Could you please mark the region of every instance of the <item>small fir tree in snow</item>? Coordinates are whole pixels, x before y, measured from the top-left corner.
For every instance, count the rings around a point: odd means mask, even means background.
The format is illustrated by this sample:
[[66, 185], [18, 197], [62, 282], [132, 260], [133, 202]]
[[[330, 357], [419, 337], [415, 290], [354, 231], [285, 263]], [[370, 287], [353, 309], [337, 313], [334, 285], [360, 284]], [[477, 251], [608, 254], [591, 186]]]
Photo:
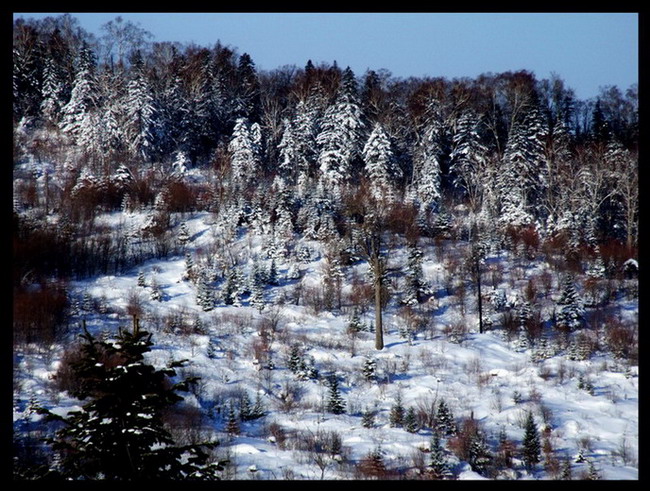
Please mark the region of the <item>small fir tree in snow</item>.
[[408, 255], [406, 267], [406, 282], [403, 303], [407, 305], [416, 305], [422, 302], [426, 293], [427, 287], [422, 266], [423, 257], [422, 250], [415, 244], [409, 244], [408, 249]]
[[146, 283], [145, 276], [143, 271], [139, 271], [137, 281], [137, 285], [140, 287], [146, 287]]
[[371, 357], [367, 357], [364, 361], [361, 371], [364, 379], [369, 382], [376, 380], [376, 368], [377, 364], [375, 359]]
[[453, 475], [447, 454], [443, 446], [438, 432], [434, 430], [430, 447], [430, 461], [428, 471], [428, 475], [434, 479], [439, 480], [452, 479]]
[[574, 278], [570, 275], [566, 275], [563, 281], [561, 295], [557, 302], [559, 309], [556, 318], [558, 326], [571, 331], [580, 328], [583, 324], [585, 313], [575, 285]]
[[407, 432], [412, 433], [416, 433], [418, 430], [418, 425], [415, 410], [411, 405], [406, 412], [404, 419], [404, 427]]
[[536, 464], [540, 462], [541, 454], [541, 442], [538, 428], [531, 411], [529, 411], [525, 422], [524, 431], [525, 431], [522, 443], [523, 459], [527, 469], [530, 471], [534, 468]]
[[230, 401], [226, 424], [225, 431], [231, 436], [238, 435], [240, 432], [240, 428], [237, 415], [234, 408], [234, 404]]
[[190, 238], [190, 236], [189, 231], [185, 222], [182, 222], [179, 228], [178, 238], [177, 236], [179, 242], [183, 248], [186, 246]]
[[361, 423], [364, 428], [370, 428], [374, 427], [375, 423], [375, 411], [369, 408], [365, 408], [362, 414], [362, 423]]
[[199, 305], [203, 311], [211, 311], [215, 306], [215, 299], [214, 292], [212, 286], [208, 277], [205, 273], [201, 273], [199, 277], [197, 288], [196, 299], [197, 305]]
[[329, 395], [328, 400], [326, 406], [326, 411], [330, 413], [337, 414], [341, 414], [345, 413], [345, 402], [342, 397], [340, 393], [338, 378], [334, 375], [330, 375], [327, 379], [329, 390]]
[[395, 402], [391, 408], [389, 415], [389, 422], [392, 427], [402, 427], [404, 423], [405, 411], [402, 401], [402, 397], [400, 392], [398, 392], [396, 398]]
[[457, 427], [455, 419], [451, 410], [448, 406], [444, 399], [441, 399], [438, 405], [435, 417], [435, 427], [442, 435], [449, 436], [454, 436], [457, 432]]

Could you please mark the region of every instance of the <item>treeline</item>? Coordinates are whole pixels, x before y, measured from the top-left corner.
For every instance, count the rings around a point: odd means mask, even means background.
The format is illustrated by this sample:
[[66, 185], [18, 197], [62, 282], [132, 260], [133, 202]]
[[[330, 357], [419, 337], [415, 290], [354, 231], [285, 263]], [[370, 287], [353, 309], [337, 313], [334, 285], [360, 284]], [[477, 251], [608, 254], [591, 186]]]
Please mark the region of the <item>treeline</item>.
[[[105, 25], [101, 39], [88, 34], [68, 14], [38, 21], [18, 19], [14, 22], [13, 105], [14, 137], [14, 207], [16, 211], [35, 210], [59, 214], [83, 246], [84, 254], [73, 253], [75, 265], [48, 268], [75, 274], [114, 270], [131, 263], [121, 242], [114, 246], [123, 251], [98, 269], [92, 259], [84, 263], [83, 256], [100, 254], [102, 245], [89, 240], [96, 211], [147, 209], [160, 219], [149, 228], [150, 237], [165, 237], [165, 213], [204, 210], [232, 213], [240, 223], [262, 210], [272, 225], [281, 220], [292, 232], [315, 236], [344, 230], [346, 196], [364, 186], [373, 200], [408, 207], [422, 230], [440, 231], [449, 220], [465, 224], [460, 239], [485, 228], [506, 242], [530, 231], [575, 249], [618, 243], [630, 258], [636, 256], [638, 205], [638, 112], [636, 88], [604, 87], [597, 99], [580, 101], [558, 75], [541, 81], [528, 71], [485, 74], [473, 79], [419, 78], [397, 79], [385, 70], [370, 71], [360, 76], [335, 64], [287, 66], [266, 72], [258, 71], [249, 55], [218, 43], [211, 47], [148, 41], [151, 34], [119, 18]], [[19, 241], [32, 242], [23, 214], [16, 218]], [[159, 240], [146, 254], [164, 255], [170, 247]], [[190, 171], [200, 172], [208, 180], [198, 181]], [[31, 174], [19, 165], [28, 163]]]

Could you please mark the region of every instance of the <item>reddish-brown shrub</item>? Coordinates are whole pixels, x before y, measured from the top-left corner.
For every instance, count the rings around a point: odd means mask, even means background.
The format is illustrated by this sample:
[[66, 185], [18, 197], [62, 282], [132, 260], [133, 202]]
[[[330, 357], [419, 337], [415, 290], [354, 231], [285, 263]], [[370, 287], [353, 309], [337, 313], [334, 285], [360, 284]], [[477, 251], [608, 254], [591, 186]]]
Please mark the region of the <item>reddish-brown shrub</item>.
[[18, 287], [14, 289], [13, 315], [14, 341], [21, 343], [48, 343], [54, 341], [64, 321], [68, 302], [66, 287], [62, 282], [56, 283], [44, 283], [38, 286]]

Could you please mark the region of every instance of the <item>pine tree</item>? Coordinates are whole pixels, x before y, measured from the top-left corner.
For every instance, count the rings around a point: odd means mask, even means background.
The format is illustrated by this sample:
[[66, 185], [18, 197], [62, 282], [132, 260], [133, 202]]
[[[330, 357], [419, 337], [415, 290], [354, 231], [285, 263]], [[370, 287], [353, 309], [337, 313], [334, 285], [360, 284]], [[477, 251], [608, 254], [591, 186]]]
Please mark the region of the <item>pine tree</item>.
[[422, 250], [414, 243], [410, 243], [407, 248], [408, 254], [406, 268], [406, 283], [404, 291], [404, 296], [403, 303], [407, 305], [416, 305], [422, 302], [426, 293], [427, 287], [422, 266], [423, 257]]
[[125, 101], [125, 127], [128, 148], [132, 155], [142, 158], [146, 161], [151, 161], [158, 150], [158, 137], [160, 129], [160, 120], [159, 109], [154, 98], [152, 89], [144, 71], [144, 64], [140, 56], [135, 59], [133, 69], [133, 76], [127, 85]]
[[535, 422], [532, 412], [529, 411], [525, 424], [524, 431], [525, 431], [522, 444], [523, 446], [523, 459], [526, 466], [529, 471], [533, 469], [536, 464], [540, 462], [541, 454], [541, 441], [537, 425]]
[[415, 410], [411, 405], [406, 412], [404, 418], [404, 422], [403, 422], [405, 430], [410, 433], [416, 433], [418, 430], [418, 425]]
[[239, 118], [235, 123], [230, 141], [228, 145], [228, 149], [230, 153], [232, 178], [235, 185], [244, 188], [256, 182], [261, 166], [261, 162], [253, 138], [249, 121], [244, 118]]
[[317, 161], [320, 169], [321, 177], [326, 184], [336, 187], [351, 178], [353, 163], [360, 153], [362, 132], [365, 126], [356, 91], [356, 83], [352, 70], [347, 68], [344, 72], [335, 102], [327, 108], [320, 123], [320, 130], [316, 139], [319, 151]]
[[234, 408], [234, 404], [231, 402], [229, 408], [225, 430], [231, 436], [240, 434], [240, 429], [237, 416]]
[[453, 475], [449, 461], [440, 439], [439, 433], [434, 430], [431, 443], [430, 453], [429, 476], [437, 480], [452, 479]]
[[405, 411], [402, 401], [402, 397], [400, 392], [398, 392], [396, 398], [395, 402], [391, 408], [389, 415], [389, 422], [392, 427], [402, 427], [404, 423]]
[[361, 372], [363, 376], [366, 381], [371, 382], [376, 379], [376, 360], [368, 356], [364, 361]]
[[345, 402], [342, 398], [340, 392], [338, 380], [334, 374], [328, 377], [329, 396], [326, 407], [326, 411], [330, 413], [337, 414], [341, 414], [345, 413]]
[[442, 118], [440, 104], [433, 98], [428, 104], [425, 115], [425, 121], [418, 133], [418, 140], [413, 157], [413, 173], [410, 194], [415, 200], [419, 204], [426, 210], [438, 211], [441, 197], [441, 159], [444, 152], [444, 126]]
[[61, 110], [61, 117], [60, 126], [63, 132], [69, 134], [76, 142], [85, 130], [92, 126], [91, 118], [99, 105], [99, 93], [93, 67], [95, 66], [92, 61], [93, 55], [89, 47], [85, 46], [80, 55], [79, 67], [75, 77], [74, 83], [70, 99]]
[[558, 326], [570, 330], [575, 330], [582, 326], [585, 314], [583, 306], [576, 289], [575, 283], [571, 275], [566, 275], [563, 281], [561, 295], [557, 302], [560, 308], [556, 317]]
[[445, 401], [441, 399], [438, 405], [435, 417], [435, 427], [442, 435], [451, 436], [457, 434], [457, 425], [452, 412]]
[[362, 423], [361, 423], [364, 428], [370, 428], [374, 427], [375, 421], [375, 411], [369, 408], [367, 408], [363, 411], [362, 416]]
[[80, 410], [72, 411], [64, 418], [45, 409], [38, 410], [49, 419], [64, 424], [49, 441], [53, 449], [60, 457], [60, 477], [67, 479], [142, 480], [165, 479], [217, 479], [222, 466], [218, 463], [209, 463], [209, 455], [204, 451], [215, 444], [176, 446], [163, 421], [163, 412], [183, 400], [177, 391], [187, 391], [195, 379], [187, 379], [175, 384], [169, 382], [183, 362], [173, 362], [168, 368], [158, 369], [144, 362], [144, 354], [152, 348], [151, 334], [139, 328], [139, 323], [135, 320], [133, 332], [121, 330], [114, 341], [98, 341], [86, 330], [81, 337], [84, 341], [80, 359], [74, 363], [74, 373], [78, 380], [71, 395], [83, 402]]
[[372, 131], [362, 151], [362, 156], [365, 163], [364, 172], [370, 183], [371, 192], [376, 200], [386, 199], [392, 200], [395, 196], [395, 185], [401, 177], [401, 170], [397, 164], [389, 137], [383, 127], [380, 123], [375, 123]]
[[203, 311], [210, 311], [214, 309], [215, 305], [215, 299], [214, 292], [207, 274], [204, 273], [200, 274], [198, 283], [197, 288], [196, 298], [197, 304], [201, 307]]
[[488, 162], [488, 149], [482, 142], [480, 131], [481, 119], [471, 110], [460, 115], [456, 127], [456, 131], [453, 137], [453, 149], [450, 155], [450, 171], [454, 187], [462, 190], [467, 195], [472, 210], [478, 210], [482, 204], [482, 200], [485, 183], [485, 173]]

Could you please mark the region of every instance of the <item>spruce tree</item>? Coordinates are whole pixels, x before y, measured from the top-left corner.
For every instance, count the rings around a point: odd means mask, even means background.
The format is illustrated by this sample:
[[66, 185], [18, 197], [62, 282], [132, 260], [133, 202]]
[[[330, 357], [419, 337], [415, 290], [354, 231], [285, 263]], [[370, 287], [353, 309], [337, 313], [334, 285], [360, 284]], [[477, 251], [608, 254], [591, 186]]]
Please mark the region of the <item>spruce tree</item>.
[[457, 434], [457, 425], [452, 412], [445, 401], [441, 399], [438, 405], [435, 417], [435, 422], [436, 430], [440, 432], [443, 435], [451, 436]]
[[557, 314], [557, 324], [561, 327], [570, 330], [574, 330], [582, 326], [585, 314], [583, 306], [576, 289], [575, 283], [571, 275], [566, 275], [563, 281], [562, 287], [561, 296], [557, 302], [560, 308]]
[[395, 402], [391, 408], [389, 415], [389, 422], [392, 427], [402, 427], [404, 423], [405, 409], [402, 402], [402, 397], [398, 391]]
[[535, 422], [532, 412], [529, 411], [526, 420], [524, 430], [525, 431], [522, 444], [523, 446], [523, 460], [528, 470], [532, 470], [536, 464], [540, 462], [541, 450], [541, 441], [537, 425]]
[[170, 382], [184, 362], [173, 362], [168, 368], [158, 369], [145, 362], [145, 354], [153, 347], [152, 334], [140, 329], [137, 319], [132, 332], [121, 329], [115, 340], [98, 341], [86, 330], [82, 335], [81, 358], [73, 363], [74, 374], [77, 379], [71, 395], [82, 401], [81, 409], [72, 411], [64, 417], [43, 408], [38, 410], [48, 419], [64, 424], [49, 441], [53, 450], [60, 458], [60, 469], [48, 477], [59, 477], [65, 479], [103, 480], [204, 479], [217, 479], [222, 466], [218, 463], [209, 463], [209, 456], [206, 450], [216, 444], [177, 446], [164, 424], [163, 414], [183, 399], [177, 392], [188, 391], [196, 379], [186, 379], [177, 383]]
[[440, 437], [438, 432], [434, 430], [431, 443], [430, 454], [429, 474], [432, 478], [437, 480], [452, 479], [453, 477], [448, 459], [448, 458], [441, 442]]
[[341, 396], [337, 377], [334, 375], [330, 375], [327, 380], [329, 388], [329, 397], [326, 406], [326, 411], [335, 414], [341, 414], [345, 413], [345, 402]]

